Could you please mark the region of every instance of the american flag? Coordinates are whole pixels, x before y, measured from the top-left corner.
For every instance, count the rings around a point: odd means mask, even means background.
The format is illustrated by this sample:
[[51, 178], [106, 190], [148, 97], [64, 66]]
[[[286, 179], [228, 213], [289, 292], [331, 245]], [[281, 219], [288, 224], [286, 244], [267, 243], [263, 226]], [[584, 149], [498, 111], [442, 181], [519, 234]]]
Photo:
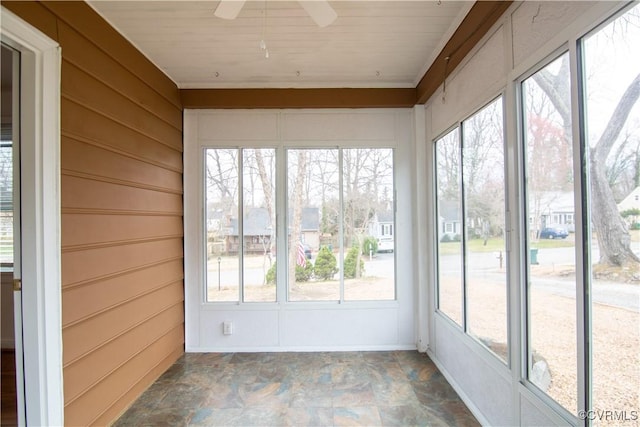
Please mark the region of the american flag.
[[298, 242], [297, 249], [297, 253], [296, 264], [302, 267], [305, 267], [307, 262], [304, 247], [302, 243], [303, 242]]

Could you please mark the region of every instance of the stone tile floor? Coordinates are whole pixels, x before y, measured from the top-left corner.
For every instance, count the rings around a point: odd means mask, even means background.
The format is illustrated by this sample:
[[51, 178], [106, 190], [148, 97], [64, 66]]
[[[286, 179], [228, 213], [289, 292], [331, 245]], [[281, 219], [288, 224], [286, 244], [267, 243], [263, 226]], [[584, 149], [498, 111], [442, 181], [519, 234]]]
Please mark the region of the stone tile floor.
[[479, 424], [427, 355], [412, 351], [388, 352], [264, 353], [211, 353], [185, 354], [165, 373], [115, 422], [114, 426], [334, 426], [475, 426]]

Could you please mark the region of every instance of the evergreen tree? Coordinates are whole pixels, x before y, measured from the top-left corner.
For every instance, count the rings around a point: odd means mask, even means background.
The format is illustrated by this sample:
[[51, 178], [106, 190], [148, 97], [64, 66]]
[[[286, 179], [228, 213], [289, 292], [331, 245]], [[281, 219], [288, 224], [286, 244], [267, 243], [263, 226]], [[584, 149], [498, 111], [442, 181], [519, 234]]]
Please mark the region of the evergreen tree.
[[364, 260], [360, 259], [359, 266], [359, 274], [357, 274], [357, 269], [358, 259], [360, 248], [356, 245], [352, 246], [348, 252], [344, 262], [344, 278], [349, 279], [359, 277], [361, 277], [364, 272]]
[[314, 268], [314, 272], [315, 276], [319, 279], [326, 280], [332, 279], [334, 275], [338, 272], [336, 256], [325, 246], [323, 246], [318, 253], [316, 259]]

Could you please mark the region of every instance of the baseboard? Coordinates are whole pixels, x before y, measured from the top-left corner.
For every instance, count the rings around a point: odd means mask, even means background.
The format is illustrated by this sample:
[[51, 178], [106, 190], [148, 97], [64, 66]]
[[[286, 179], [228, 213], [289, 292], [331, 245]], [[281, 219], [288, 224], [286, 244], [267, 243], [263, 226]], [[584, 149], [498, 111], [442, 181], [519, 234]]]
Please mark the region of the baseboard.
[[265, 352], [338, 352], [367, 351], [417, 351], [417, 346], [415, 344], [411, 345], [367, 346], [341, 346], [337, 347], [317, 346], [291, 346], [283, 347], [279, 346], [275, 347], [186, 347], [185, 352], [190, 353], [227, 353], [231, 352], [236, 353]]

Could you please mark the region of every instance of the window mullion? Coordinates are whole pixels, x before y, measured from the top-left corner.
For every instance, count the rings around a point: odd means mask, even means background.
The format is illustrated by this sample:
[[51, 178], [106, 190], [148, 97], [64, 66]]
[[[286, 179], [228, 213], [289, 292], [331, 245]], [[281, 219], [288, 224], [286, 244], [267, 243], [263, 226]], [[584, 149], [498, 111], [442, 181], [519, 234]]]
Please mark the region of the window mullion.
[[238, 244], [239, 264], [239, 274], [238, 278], [239, 282], [239, 303], [244, 303], [244, 182], [243, 156], [244, 154], [243, 149], [238, 148], [237, 154], [238, 160], [238, 221], [237, 219], [238, 226], [239, 246]]
[[466, 214], [466, 207], [464, 177], [465, 173], [464, 162], [464, 123], [460, 123], [459, 155], [460, 173], [459, 180], [459, 186], [460, 190], [459, 194], [460, 200], [460, 224], [461, 228], [460, 232], [461, 244], [461, 254], [460, 261], [462, 264], [461, 268], [462, 274], [462, 325], [464, 332], [469, 332], [468, 318], [467, 313], [467, 280], [468, 268], [466, 260], [467, 227]]
[[[276, 148], [276, 206], [275, 210], [276, 214], [276, 260], [288, 260], [287, 235], [288, 225], [287, 212], [288, 208], [287, 203], [287, 196], [288, 192], [287, 183], [287, 172], [288, 168], [286, 152], [283, 146]], [[288, 266], [288, 262], [276, 262], [276, 296], [278, 302], [289, 301], [288, 288], [288, 280], [287, 276]]]
[[339, 254], [340, 258], [338, 263], [340, 266], [339, 271], [340, 293], [340, 303], [343, 303], [345, 299], [344, 290], [344, 261], [345, 257], [344, 248], [344, 184], [343, 180], [344, 176], [343, 163], [343, 148], [338, 148], [338, 159], [339, 167], [338, 165], [339, 205], [339, 217], [338, 221], [339, 227], [339, 243], [340, 241]]
[[[590, 344], [591, 330], [591, 300], [589, 291], [591, 287], [589, 270], [591, 263], [588, 239], [584, 238], [590, 234], [585, 226], [575, 228], [576, 244], [575, 248], [576, 266], [576, 301], [577, 367], [577, 405], [578, 413], [592, 409], [591, 393], [592, 389], [591, 377], [592, 349]], [[574, 154], [574, 191], [576, 196], [574, 200], [574, 224], [590, 224], [589, 211], [587, 204], [588, 186], [588, 154], [585, 121], [586, 95], [585, 90], [583, 52], [581, 42], [577, 41], [569, 46], [571, 80], [577, 83], [571, 85], [572, 121], [572, 127], [574, 146], [574, 153], [579, 153], [578, 157]], [[585, 417], [585, 425], [591, 425], [593, 421]]]

